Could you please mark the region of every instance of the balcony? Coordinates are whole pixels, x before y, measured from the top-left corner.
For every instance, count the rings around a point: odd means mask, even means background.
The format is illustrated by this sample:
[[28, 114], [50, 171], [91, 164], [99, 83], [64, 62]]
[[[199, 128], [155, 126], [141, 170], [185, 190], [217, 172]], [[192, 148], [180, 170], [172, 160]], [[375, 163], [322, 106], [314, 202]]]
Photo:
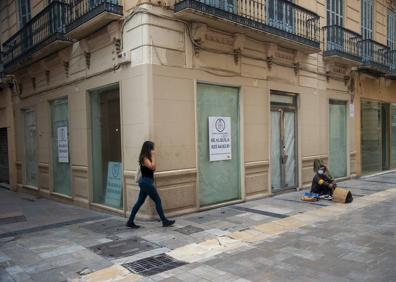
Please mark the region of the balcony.
[[389, 50], [387, 54], [389, 65], [389, 71], [385, 76], [390, 79], [396, 80], [396, 50]]
[[66, 30], [67, 35], [71, 38], [79, 40], [101, 28], [112, 21], [120, 19], [123, 15], [123, 6], [120, 5], [121, 0], [70, 0], [71, 9], [70, 16]]
[[351, 66], [356, 66], [361, 64], [362, 59], [360, 47], [358, 43], [362, 40], [361, 36], [359, 34], [345, 28], [341, 26], [333, 25], [323, 27], [324, 41], [324, 49], [323, 56], [326, 61], [331, 61]]
[[180, 0], [176, 0], [175, 7], [175, 12], [177, 16], [185, 20], [192, 20], [205, 23], [210, 25], [232, 33], [239, 32], [260, 40], [271, 41], [280, 45], [307, 53], [317, 53], [320, 49], [319, 34], [320, 32], [318, 15], [306, 9], [286, 0]]
[[5, 72], [9, 72], [14, 70], [26, 63], [29, 62], [29, 63], [51, 54], [72, 44], [71, 40], [67, 39], [64, 34], [67, 15], [69, 12], [69, 5], [63, 2], [53, 1], [45, 8], [28, 22], [15, 34], [3, 44], [3, 59]]
[[374, 41], [370, 39], [367, 39], [360, 41], [358, 45], [361, 50], [362, 54], [362, 64], [358, 69], [362, 71], [373, 75], [378, 76], [386, 74], [389, 70], [389, 63], [388, 56], [389, 48], [386, 46]]

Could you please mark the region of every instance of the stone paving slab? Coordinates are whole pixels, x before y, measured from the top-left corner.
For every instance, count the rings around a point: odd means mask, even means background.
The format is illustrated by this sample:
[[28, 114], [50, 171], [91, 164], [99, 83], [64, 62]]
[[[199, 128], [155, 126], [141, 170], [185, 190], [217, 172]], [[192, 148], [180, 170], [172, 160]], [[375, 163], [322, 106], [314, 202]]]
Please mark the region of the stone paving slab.
[[[140, 223], [142, 228], [135, 230], [125, 228], [123, 219], [53, 202], [27, 195], [13, 193], [0, 191], [0, 204], [8, 201], [18, 206], [17, 215], [24, 215], [29, 210], [25, 228], [18, 223], [1, 225], [0, 237], [0, 281], [65, 281], [70, 278], [79, 281], [265, 281], [295, 281], [295, 276], [304, 281], [388, 281], [395, 274], [392, 263], [396, 257], [395, 212], [394, 203], [396, 172], [389, 175], [344, 181], [342, 185], [361, 195], [351, 204], [345, 205], [322, 201], [313, 204], [299, 201], [304, 191], [297, 191], [235, 205], [241, 209], [226, 207], [178, 217], [175, 227], [163, 229], [158, 221]], [[133, 275], [120, 265], [160, 254], [168, 254], [185, 261], [187, 265], [145, 278]], [[113, 258], [95, 254], [91, 248], [103, 244], [115, 244], [138, 236], [156, 245], [150, 250], [139, 249], [120, 258]], [[312, 272], [312, 264], [319, 263], [332, 267], [321, 267]], [[366, 276], [362, 275], [362, 269], [371, 271]], [[0, 205], [0, 212], [7, 206]], [[350, 269], [344, 266], [348, 264], [352, 265]]]

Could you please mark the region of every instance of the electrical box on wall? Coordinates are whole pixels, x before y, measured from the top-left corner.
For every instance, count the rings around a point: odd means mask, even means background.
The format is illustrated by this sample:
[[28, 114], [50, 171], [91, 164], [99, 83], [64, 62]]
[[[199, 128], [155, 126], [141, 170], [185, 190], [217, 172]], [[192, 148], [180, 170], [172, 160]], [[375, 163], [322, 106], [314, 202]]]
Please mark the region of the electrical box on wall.
[[130, 63], [131, 61], [131, 52], [129, 51], [122, 51], [124, 52], [120, 52], [117, 57], [117, 62], [119, 65], [124, 64]]

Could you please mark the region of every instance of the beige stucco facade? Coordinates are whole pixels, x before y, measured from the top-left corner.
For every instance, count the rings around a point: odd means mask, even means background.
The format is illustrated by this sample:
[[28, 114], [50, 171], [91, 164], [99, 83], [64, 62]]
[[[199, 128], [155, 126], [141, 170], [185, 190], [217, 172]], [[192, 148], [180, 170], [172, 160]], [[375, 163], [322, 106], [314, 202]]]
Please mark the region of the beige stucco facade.
[[[33, 62], [29, 62], [11, 74], [17, 81], [17, 87], [3, 89], [0, 93], [0, 127], [9, 127], [10, 152], [15, 152], [10, 159], [13, 187], [89, 208], [101, 209], [127, 215], [139, 189], [134, 179], [138, 156], [143, 141], [149, 139], [156, 143], [158, 154], [158, 165], [156, 173], [156, 184], [166, 212], [171, 215], [201, 210], [199, 191], [197, 136], [197, 84], [206, 83], [239, 88], [241, 193], [240, 201], [271, 195], [271, 90], [292, 94], [297, 98], [296, 160], [298, 189], [310, 183], [313, 174], [312, 165], [314, 159], [319, 158], [327, 162], [329, 155], [329, 104], [331, 100], [343, 101], [347, 106], [347, 157], [347, 178], [360, 173], [360, 99], [371, 99], [394, 103], [396, 98], [396, 85], [394, 81], [359, 73], [354, 66], [323, 60], [322, 50], [305, 52], [304, 47], [295, 48], [287, 39], [274, 41], [269, 37], [223, 21], [213, 26], [212, 21], [187, 23], [179, 19], [172, 10], [173, 3], [161, 2], [157, 5], [124, 1], [124, 18], [110, 23], [99, 30], [61, 50]], [[90, 102], [90, 92], [113, 84], [118, 85], [120, 101], [121, 149], [123, 172], [123, 205], [121, 209], [110, 208], [93, 202], [92, 146]], [[69, 129], [69, 145], [72, 192], [69, 196], [54, 193], [52, 165], [50, 102], [63, 97], [68, 99]], [[38, 187], [25, 186], [25, 146], [23, 109], [34, 109], [37, 117], [37, 147]], [[5, 41], [19, 29], [15, 1], [1, 1], [1, 42]], [[386, 45], [386, 10], [388, 6], [385, 0], [375, 1], [375, 40]], [[346, 0], [345, 5], [345, 27], [360, 33], [360, 1]], [[300, 1], [296, 3], [320, 15], [320, 26], [326, 26], [326, 1]], [[155, 217], [154, 206], [148, 200], [139, 214], [143, 217]], [[32, 16], [44, 7], [41, 1], [32, 1]], [[120, 43], [126, 59], [118, 57]], [[199, 49], [191, 41], [199, 42]], [[320, 41], [323, 48], [323, 33]]]

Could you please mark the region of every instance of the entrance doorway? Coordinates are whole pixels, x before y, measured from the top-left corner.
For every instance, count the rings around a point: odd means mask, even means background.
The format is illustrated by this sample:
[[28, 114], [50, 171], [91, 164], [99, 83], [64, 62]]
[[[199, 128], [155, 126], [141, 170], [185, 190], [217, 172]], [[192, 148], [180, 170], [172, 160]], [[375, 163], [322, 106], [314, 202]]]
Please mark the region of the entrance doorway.
[[205, 206], [228, 201], [239, 199], [241, 198], [240, 157], [239, 119], [239, 97], [237, 88], [227, 87], [199, 83], [197, 89], [197, 115], [198, 137], [198, 178], [200, 198], [200, 205]]
[[123, 209], [123, 174], [121, 154], [121, 133], [120, 110], [120, 101], [118, 84], [91, 92], [90, 96], [91, 116], [91, 141], [92, 153], [91, 164], [92, 162], [91, 174], [93, 194], [93, 202], [118, 209]]
[[8, 141], [7, 128], [0, 128], [0, 184], [3, 183], [9, 184], [9, 167], [8, 148]]
[[346, 103], [341, 101], [330, 100], [329, 111], [329, 168], [333, 177], [337, 178], [341, 177], [345, 177], [347, 174], [347, 138]]
[[38, 185], [38, 175], [37, 152], [37, 136], [36, 117], [36, 113], [31, 109], [25, 109], [24, 112], [24, 133], [25, 149], [25, 184], [30, 186], [37, 187]]
[[296, 188], [298, 183], [297, 178], [297, 153], [296, 146], [297, 128], [296, 105], [296, 96], [271, 91], [271, 181], [272, 191], [275, 192], [285, 189]]
[[361, 105], [361, 165], [363, 174], [367, 174], [389, 169], [390, 167], [390, 105], [385, 103], [381, 103], [373, 101], [362, 101]]
[[51, 109], [52, 129], [52, 152], [53, 186], [53, 191], [65, 195], [71, 196], [71, 182], [70, 169], [69, 146], [68, 106], [68, 102], [67, 98], [52, 101], [50, 105]]

